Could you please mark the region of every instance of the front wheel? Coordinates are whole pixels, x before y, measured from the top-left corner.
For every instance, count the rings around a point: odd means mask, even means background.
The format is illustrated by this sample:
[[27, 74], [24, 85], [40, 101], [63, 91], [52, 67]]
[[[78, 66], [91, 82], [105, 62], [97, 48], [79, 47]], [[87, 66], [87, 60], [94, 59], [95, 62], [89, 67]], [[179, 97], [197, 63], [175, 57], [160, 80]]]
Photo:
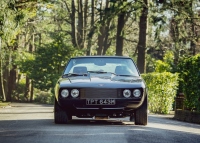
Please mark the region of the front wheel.
[[55, 98], [54, 107], [54, 122], [57, 124], [65, 124], [69, 122], [70, 119], [71, 121], [71, 116], [67, 115], [66, 111], [63, 110], [59, 105], [56, 99]]
[[131, 121], [129, 122], [135, 122], [134, 113], [131, 113], [130, 116], [129, 120]]
[[148, 121], [147, 108], [148, 105], [146, 104], [148, 104], [147, 99], [147, 95], [146, 98], [145, 98], [143, 103], [141, 107], [140, 108], [136, 110], [134, 116], [135, 114], [135, 125], [147, 125]]

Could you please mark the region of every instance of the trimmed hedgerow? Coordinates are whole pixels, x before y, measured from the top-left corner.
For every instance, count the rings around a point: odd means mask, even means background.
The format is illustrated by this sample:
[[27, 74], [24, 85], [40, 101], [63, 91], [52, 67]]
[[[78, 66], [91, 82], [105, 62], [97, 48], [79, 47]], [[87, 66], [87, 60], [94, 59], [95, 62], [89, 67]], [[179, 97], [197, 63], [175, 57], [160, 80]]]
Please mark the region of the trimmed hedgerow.
[[192, 110], [190, 111], [195, 110], [200, 112], [200, 54], [197, 55], [192, 57], [182, 59], [179, 63], [178, 67], [178, 71], [180, 74], [179, 78], [180, 78], [179, 92], [183, 92], [185, 97], [185, 104], [184, 102], [185, 109]]
[[174, 74], [167, 72], [163, 72], [161, 73], [152, 73], [142, 74], [142, 76], [145, 81], [148, 88], [148, 109], [153, 113], [158, 113], [167, 114], [172, 110], [172, 106], [174, 102], [174, 98], [175, 98], [178, 85], [178, 74]]

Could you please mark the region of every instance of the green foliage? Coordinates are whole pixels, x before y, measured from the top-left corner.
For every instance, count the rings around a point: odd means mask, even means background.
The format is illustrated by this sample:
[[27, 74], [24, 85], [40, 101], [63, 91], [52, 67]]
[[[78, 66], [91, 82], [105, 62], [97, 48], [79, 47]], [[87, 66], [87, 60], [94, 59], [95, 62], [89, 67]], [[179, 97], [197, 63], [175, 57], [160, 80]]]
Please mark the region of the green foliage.
[[[150, 10], [149, 21], [154, 25], [154, 29], [155, 29], [152, 35], [155, 39], [154, 41], [156, 45], [160, 48], [167, 48], [167, 50], [169, 50], [173, 51], [175, 55], [174, 59], [176, 66], [179, 59], [179, 57], [190, 54], [190, 55], [195, 54], [190, 51], [196, 46], [193, 46], [189, 43], [195, 43], [194, 45], [199, 42], [198, 41], [199, 34], [195, 33], [195, 28], [199, 29], [198, 28], [199, 22], [199, 0], [171, 0], [173, 1], [165, 0], [152, 0], [150, 4]], [[164, 41], [167, 37], [169, 37], [167, 41]]]
[[148, 98], [149, 108], [150, 112], [157, 113], [167, 114], [168, 113], [172, 110], [172, 105], [174, 101], [174, 97], [176, 96], [176, 92], [178, 85], [178, 74], [174, 74], [167, 72], [163, 72], [161, 73], [154, 73], [142, 74], [142, 76], [144, 79], [147, 85], [148, 89]]
[[159, 73], [164, 72], [171, 72], [172, 70], [173, 65], [173, 61], [174, 57], [172, 52], [168, 51], [167, 50], [164, 56], [163, 61], [159, 60], [155, 61], [155, 72], [161, 72]]
[[22, 58], [18, 61], [18, 65], [21, 72], [27, 74], [29, 78], [33, 80], [34, 87], [44, 91], [44, 90], [48, 90], [53, 89], [58, 78], [61, 74], [66, 63], [72, 55], [73, 56], [77, 56], [83, 53], [79, 49], [79, 51], [68, 45], [66, 45], [66, 41], [62, 39], [61, 35], [57, 35], [57, 38], [52, 43], [44, 45], [38, 48], [35, 54], [36, 55], [29, 54], [27, 53], [23, 55], [25, 56], [21, 56]]
[[11, 5], [14, 5], [14, 1], [10, 1], [11, 0], [7, 1], [0, 1], [0, 38], [6, 42], [7, 42], [10, 46], [13, 40], [19, 32], [19, 25], [17, 25], [16, 20], [15, 21], [17, 11], [15, 9], [11, 8]]
[[21, 78], [19, 81], [18, 85], [17, 83], [17, 88], [16, 92], [19, 94], [23, 94], [25, 89], [26, 79], [25, 78]]
[[13, 101], [27, 102], [27, 98], [24, 97], [25, 88], [26, 84], [25, 78], [22, 77], [19, 81], [16, 87], [16, 89], [14, 93], [13, 94], [13, 99], [12, 97]]
[[165, 60], [163, 61], [170, 65], [174, 64], [173, 63], [174, 57], [174, 55], [172, 51], [166, 51], [163, 59]]
[[38, 103], [49, 104], [53, 104], [54, 99], [54, 95], [50, 92], [42, 91], [36, 89], [35, 91], [34, 102]]
[[[17, 85], [16, 90], [13, 94], [13, 96], [12, 100], [16, 102], [27, 102], [29, 101], [29, 97], [25, 97], [24, 94], [26, 87], [25, 89], [26, 85], [26, 79], [22, 74], [21, 77]], [[49, 104], [53, 104], [54, 98], [54, 97], [50, 90], [48, 91], [42, 91], [39, 89], [34, 88], [34, 102], [38, 103]]]
[[155, 70], [155, 65], [156, 61], [155, 58], [154, 58], [149, 54], [147, 54], [146, 57], [146, 73], [154, 72]]
[[156, 67], [155, 68], [155, 72], [160, 72], [158, 73], [170, 71], [171, 70], [171, 66], [168, 64], [160, 60], [157, 60], [155, 63]]
[[23, 52], [19, 53], [19, 57], [18, 55], [15, 61], [15, 64], [17, 64], [19, 68], [22, 73], [26, 73], [28, 77], [30, 75], [33, 70], [33, 65], [35, 61], [35, 55], [32, 54], [27, 52]]
[[116, 48], [113, 46], [111, 46], [111, 47], [107, 49], [106, 54], [107, 55], [111, 55], [109, 56], [115, 55], [116, 51]]
[[178, 67], [178, 71], [180, 74], [180, 81], [179, 92], [183, 92], [185, 96], [185, 106], [187, 109], [200, 111], [200, 54], [197, 55], [189, 58], [183, 58], [179, 63]]
[[[7, 45], [12, 46], [16, 41], [16, 36], [22, 32], [22, 28], [27, 20], [36, 16], [36, 6], [34, 11], [32, 8], [31, 10], [27, 7], [24, 5], [24, 7], [21, 5], [22, 8], [19, 10], [15, 7], [17, 6], [17, 2], [14, 0], [1, 0], [0, 3], [0, 36]], [[18, 2], [22, 4], [25, 4], [24, 2], [23, 2]]]

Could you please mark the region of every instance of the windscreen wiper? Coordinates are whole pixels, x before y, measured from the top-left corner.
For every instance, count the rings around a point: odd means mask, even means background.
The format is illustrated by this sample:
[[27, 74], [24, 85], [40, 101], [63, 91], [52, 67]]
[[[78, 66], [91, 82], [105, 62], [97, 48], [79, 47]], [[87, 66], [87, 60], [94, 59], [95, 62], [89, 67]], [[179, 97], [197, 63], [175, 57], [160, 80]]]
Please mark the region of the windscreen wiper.
[[70, 73], [66, 74], [63, 74], [62, 77], [66, 77], [75, 76], [87, 76], [89, 74], [85, 73]]
[[132, 77], [136, 77], [133, 75], [127, 75], [115, 74], [117, 76], [123, 76]]
[[108, 72], [100, 71], [89, 71], [87, 72], [92, 73], [103, 74]]
[[89, 71], [87, 72], [92, 73], [103, 74], [107, 74], [108, 73], [116, 75], [116, 73], [111, 72], [99, 71]]
[[98, 71], [87, 71], [90, 73], [105, 74], [107, 73], [114, 74], [116, 76], [121, 76], [134, 77], [134, 75], [127, 75], [117, 74], [112, 72]]

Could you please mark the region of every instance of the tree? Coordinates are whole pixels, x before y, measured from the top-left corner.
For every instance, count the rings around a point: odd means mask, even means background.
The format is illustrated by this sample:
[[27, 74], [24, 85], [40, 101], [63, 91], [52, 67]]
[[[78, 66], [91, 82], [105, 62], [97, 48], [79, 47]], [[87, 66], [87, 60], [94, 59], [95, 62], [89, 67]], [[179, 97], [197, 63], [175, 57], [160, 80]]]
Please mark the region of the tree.
[[[0, 4], [1, 9], [0, 16], [0, 28], [1, 32], [0, 37], [1, 44], [0, 45], [0, 56], [1, 60], [0, 62], [1, 68], [0, 73], [1, 71], [1, 86], [0, 90], [2, 95], [3, 95], [3, 100], [10, 101], [11, 99], [11, 92], [14, 88], [15, 86], [15, 84], [10, 85], [15, 79], [15, 74], [16, 76], [15, 69], [16, 67], [11, 65], [14, 60], [14, 56], [16, 48], [16, 43], [15, 45], [16, 37], [19, 32], [19, 20], [21, 19], [20, 15], [21, 14], [17, 12], [14, 6], [16, 2], [8, 0], [10, 1], [1, 1]], [[11, 91], [9, 89], [8, 91], [9, 86], [11, 89]]]
[[43, 91], [46, 91], [51, 90], [52, 93], [58, 77], [60, 76], [63, 70], [66, 63], [72, 55], [72, 53], [80, 53], [80, 52], [71, 46], [67, 44], [67, 43], [64, 37], [66, 37], [67, 36], [62, 33], [54, 33], [54, 38], [55, 38], [52, 43], [46, 44], [41, 45], [43, 46], [38, 47], [34, 55], [29, 54], [31, 53], [24, 52], [23, 56], [27, 60], [20, 60], [18, 64], [20, 67], [21, 72], [26, 73], [29, 78], [33, 80], [34, 87]]
[[149, 0], [143, 0], [143, 6], [140, 18], [139, 25], [139, 39], [137, 47], [138, 53], [137, 62], [138, 68], [141, 73], [145, 73], [146, 71], [146, 66], [145, 62], [146, 54], [146, 45], [147, 39], [146, 41], [147, 33], [148, 19], [147, 15], [148, 17], [148, 10]]
[[164, 54], [165, 50], [169, 50], [173, 51], [174, 55], [174, 68], [178, 64], [179, 60], [182, 56], [185, 56], [194, 55], [198, 53], [198, 45], [199, 33], [197, 32], [199, 28], [199, 14], [198, 5], [199, 1], [197, 0], [191, 0], [185, 1], [181, 0], [171, 1], [162, 0], [158, 1], [157, 0], [150, 6], [151, 10], [151, 17], [150, 15], [151, 21], [155, 27], [155, 35], [154, 33], [155, 39], [153, 40], [157, 43], [154, 47], [158, 48], [154, 50], [162, 50]]
[[114, 6], [114, 4], [113, 4], [108, 1], [107, 0], [105, 4], [103, 4], [103, 1], [101, 1], [101, 4], [99, 16], [100, 17], [98, 21], [97, 27], [100, 27], [96, 30], [98, 30], [98, 42], [97, 55], [105, 55], [106, 52], [109, 47], [110, 46], [113, 39], [110, 37], [109, 36], [112, 30], [113, 30], [113, 26], [112, 22], [114, 19], [114, 17], [112, 13], [111, 12], [112, 8], [108, 6], [110, 5]]
[[12, 101], [12, 96], [16, 88], [17, 71], [16, 60], [16, 56], [19, 52], [21, 48], [19, 48], [20, 46], [20, 36], [23, 27], [28, 20], [35, 16], [37, 9], [37, 0], [27, 1], [22, 0], [14, 1], [16, 0], [12, 0], [4, 1], [4, 0], [0, 2], [2, 11], [0, 12], [1, 26], [0, 25], [1, 33], [1, 63], [0, 61], [1, 69], [1, 93], [3, 94], [4, 100], [8, 101]]
[[[125, 16], [126, 14], [124, 9], [122, 9], [120, 13], [119, 11], [118, 18], [117, 28], [116, 43], [116, 55], [122, 56], [123, 54], [123, 45], [124, 37], [123, 39], [124, 34], [123, 33], [125, 32], [123, 32], [126, 20], [125, 22]], [[128, 1], [126, 0], [122, 0], [124, 1], [120, 1], [121, 6], [122, 5], [126, 2]]]

